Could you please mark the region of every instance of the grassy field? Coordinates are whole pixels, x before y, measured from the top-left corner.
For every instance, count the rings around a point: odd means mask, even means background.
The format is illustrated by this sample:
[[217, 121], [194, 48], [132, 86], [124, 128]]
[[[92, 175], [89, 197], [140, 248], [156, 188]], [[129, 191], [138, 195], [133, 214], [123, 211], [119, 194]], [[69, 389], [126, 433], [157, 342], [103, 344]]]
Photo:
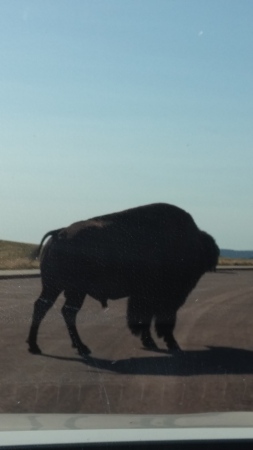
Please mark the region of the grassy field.
[[0, 240], [0, 270], [5, 270], [31, 269], [35, 269], [39, 268], [39, 263], [36, 259], [35, 261], [30, 259], [30, 256], [33, 250], [37, 247], [36, 245], [19, 243], [15, 242], [7, 241]]
[[219, 265], [232, 266], [253, 266], [253, 259], [242, 259], [226, 258], [223, 257], [219, 258]]
[[[30, 256], [37, 246], [32, 244], [26, 244], [8, 241], [0, 240], [0, 270], [37, 269], [39, 268], [39, 260], [31, 260]], [[243, 259], [223, 258], [219, 258], [219, 265], [248, 265], [246, 266], [253, 265], [253, 259]]]

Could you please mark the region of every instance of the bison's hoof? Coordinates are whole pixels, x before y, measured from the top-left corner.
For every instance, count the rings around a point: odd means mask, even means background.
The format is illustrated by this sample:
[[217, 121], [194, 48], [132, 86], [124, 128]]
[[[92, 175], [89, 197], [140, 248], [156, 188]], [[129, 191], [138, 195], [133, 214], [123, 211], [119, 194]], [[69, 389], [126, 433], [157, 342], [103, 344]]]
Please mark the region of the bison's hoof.
[[42, 353], [39, 347], [37, 345], [35, 346], [30, 346], [28, 350], [30, 353], [35, 354], [40, 354]]
[[142, 342], [145, 349], [152, 350], [157, 350], [158, 348], [156, 344], [153, 340], [154, 339], [146, 339], [148, 340], [143, 340]]
[[83, 347], [79, 347], [78, 350], [77, 348], [79, 355], [83, 357], [88, 355], [91, 354], [91, 350], [86, 346], [81, 346]]
[[168, 351], [170, 352], [174, 352], [181, 351], [181, 349], [177, 343], [169, 346], [168, 347]]

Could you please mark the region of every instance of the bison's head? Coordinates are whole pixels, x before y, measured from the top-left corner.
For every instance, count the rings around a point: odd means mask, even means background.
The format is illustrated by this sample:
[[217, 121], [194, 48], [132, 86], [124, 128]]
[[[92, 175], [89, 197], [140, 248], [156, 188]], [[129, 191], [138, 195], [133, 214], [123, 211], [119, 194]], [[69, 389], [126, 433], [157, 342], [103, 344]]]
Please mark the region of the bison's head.
[[206, 271], [215, 271], [218, 263], [218, 259], [220, 254], [220, 250], [215, 241], [209, 234], [203, 231], [201, 231], [201, 245], [202, 253], [203, 269], [204, 267], [206, 273]]

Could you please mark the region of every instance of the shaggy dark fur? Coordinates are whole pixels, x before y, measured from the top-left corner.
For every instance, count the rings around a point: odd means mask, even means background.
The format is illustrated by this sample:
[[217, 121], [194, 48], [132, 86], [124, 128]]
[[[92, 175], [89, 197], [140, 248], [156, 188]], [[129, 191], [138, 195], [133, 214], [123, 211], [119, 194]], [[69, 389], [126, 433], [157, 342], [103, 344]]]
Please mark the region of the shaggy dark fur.
[[41, 266], [42, 292], [35, 303], [32, 323], [28, 339], [29, 349], [32, 353], [41, 353], [37, 343], [37, 335], [40, 323], [61, 292], [63, 291], [66, 299], [62, 311], [73, 345], [82, 356], [91, 352], [81, 341], [76, 328], [76, 316], [87, 294], [101, 302], [102, 306], [107, 306], [107, 300], [128, 297], [127, 321], [132, 334], [139, 335], [145, 348], [157, 348], [150, 334], [151, 320], [155, 319], [155, 328], [158, 336], [164, 339], [169, 349], [180, 349], [173, 335], [177, 311], [183, 304], [191, 291], [205, 272], [214, 270], [218, 260], [219, 250], [213, 238], [198, 228], [190, 215], [178, 207], [166, 204], [152, 204], [75, 223], [68, 227], [49, 232], [43, 238], [38, 251], [39, 255], [45, 238], [51, 236], [42, 251]]

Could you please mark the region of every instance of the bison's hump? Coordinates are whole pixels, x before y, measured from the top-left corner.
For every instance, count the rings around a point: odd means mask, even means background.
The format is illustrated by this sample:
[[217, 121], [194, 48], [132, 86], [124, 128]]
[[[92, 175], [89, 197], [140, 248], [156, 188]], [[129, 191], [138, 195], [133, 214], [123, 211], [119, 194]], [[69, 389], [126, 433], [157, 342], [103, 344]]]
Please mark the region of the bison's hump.
[[139, 228], [142, 228], [142, 230], [149, 229], [149, 232], [156, 233], [158, 229], [160, 229], [172, 227], [180, 229], [189, 227], [198, 228], [190, 215], [182, 209], [176, 206], [164, 203], [155, 203], [121, 211], [92, 218], [87, 220], [74, 223], [62, 231], [61, 236], [70, 238], [77, 234], [89, 233], [89, 231], [106, 232], [109, 228], [118, 229], [127, 232], [133, 232], [135, 235]]

